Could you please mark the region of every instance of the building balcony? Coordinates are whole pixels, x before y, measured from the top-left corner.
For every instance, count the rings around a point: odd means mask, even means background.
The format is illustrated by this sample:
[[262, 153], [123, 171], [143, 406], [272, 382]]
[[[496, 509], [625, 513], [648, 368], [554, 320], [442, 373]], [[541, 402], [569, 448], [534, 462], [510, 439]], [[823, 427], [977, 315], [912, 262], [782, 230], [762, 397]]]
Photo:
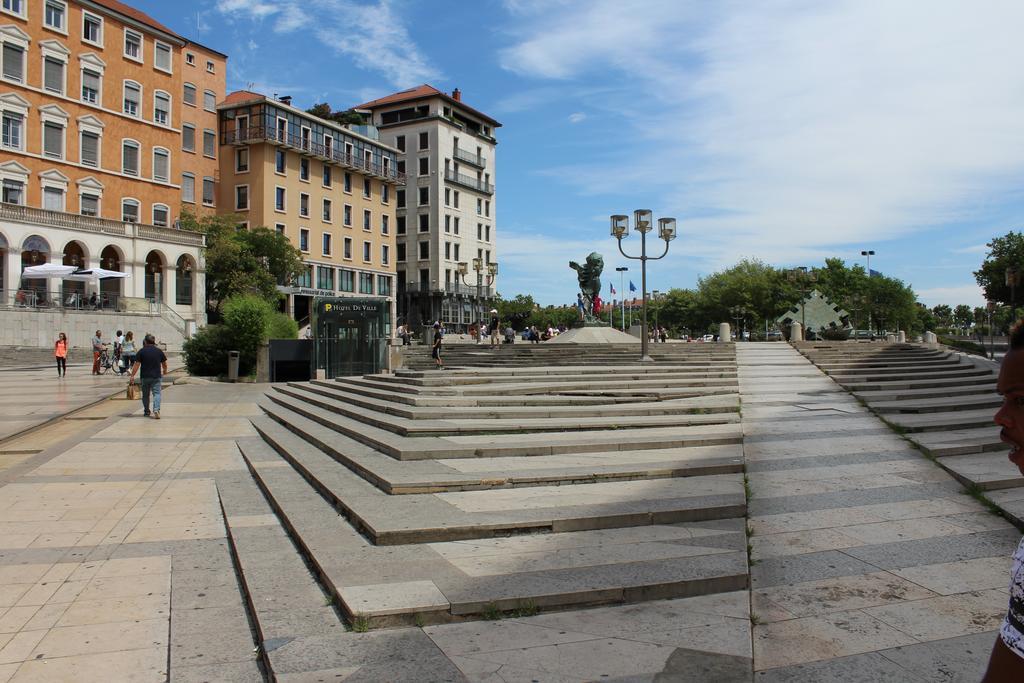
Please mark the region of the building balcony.
[[313, 142], [300, 136], [281, 131], [269, 126], [253, 126], [246, 128], [233, 130], [222, 133], [221, 145], [242, 145], [265, 142], [290, 148], [302, 154], [371, 176], [392, 184], [402, 184], [406, 182], [406, 174], [397, 172], [393, 166], [366, 160], [354, 154], [345, 153], [344, 149]]
[[[471, 297], [475, 298], [478, 294], [477, 286], [454, 282], [442, 283], [435, 282], [431, 283], [410, 282], [405, 285], [405, 294], [427, 294]], [[479, 292], [481, 297], [487, 299], [492, 299], [496, 296], [494, 288], [481, 285]]]
[[478, 179], [477, 178], [454, 172], [450, 170], [445, 170], [445, 177], [446, 181], [452, 182], [475, 191], [490, 195], [494, 194], [494, 185]]
[[486, 166], [486, 158], [481, 155], [476, 154], [460, 148], [456, 147], [453, 153], [454, 158], [482, 169]]
[[124, 221], [119, 221], [65, 212], [42, 209], [14, 204], [0, 203], [0, 220], [4, 220], [68, 230], [104, 234], [121, 237], [143, 239], [200, 247], [205, 246], [205, 235], [195, 232]]

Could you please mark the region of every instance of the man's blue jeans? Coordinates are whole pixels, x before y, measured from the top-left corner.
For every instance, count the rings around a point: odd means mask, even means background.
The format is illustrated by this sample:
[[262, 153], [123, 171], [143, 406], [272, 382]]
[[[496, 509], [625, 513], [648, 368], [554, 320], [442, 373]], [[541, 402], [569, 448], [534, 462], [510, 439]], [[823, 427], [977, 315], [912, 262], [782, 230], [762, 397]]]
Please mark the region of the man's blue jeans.
[[153, 399], [153, 412], [160, 412], [162, 383], [161, 378], [141, 378], [140, 380], [142, 399], [145, 414], [150, 414], [150, 394], [152, 391]]

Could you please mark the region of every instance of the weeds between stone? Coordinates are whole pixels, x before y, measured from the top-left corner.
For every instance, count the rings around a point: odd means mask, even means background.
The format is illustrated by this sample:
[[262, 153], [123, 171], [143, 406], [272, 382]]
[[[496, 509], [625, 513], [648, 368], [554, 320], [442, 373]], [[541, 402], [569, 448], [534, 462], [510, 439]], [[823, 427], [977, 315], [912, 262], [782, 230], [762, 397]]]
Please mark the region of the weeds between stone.
[[365, 615], [356, 613], [352, 620], [352, 631], [359, 633], [364, 633], [370, 630], [370, 624], [369, 620]]

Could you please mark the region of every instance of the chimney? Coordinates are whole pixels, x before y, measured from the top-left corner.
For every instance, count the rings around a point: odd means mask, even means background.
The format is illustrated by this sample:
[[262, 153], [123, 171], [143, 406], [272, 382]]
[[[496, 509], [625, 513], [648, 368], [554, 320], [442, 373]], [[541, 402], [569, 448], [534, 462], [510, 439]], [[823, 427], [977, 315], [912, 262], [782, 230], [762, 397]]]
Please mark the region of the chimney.
[[280, 100], [283, 104], [290, 106], [292, 101], [292, 96], [282, 96], [281, 95]]
[[460, 89], [456, 88], [452, 91], [452, 97], [455, 101], [460, 102], [461, 102], [461, 93]]

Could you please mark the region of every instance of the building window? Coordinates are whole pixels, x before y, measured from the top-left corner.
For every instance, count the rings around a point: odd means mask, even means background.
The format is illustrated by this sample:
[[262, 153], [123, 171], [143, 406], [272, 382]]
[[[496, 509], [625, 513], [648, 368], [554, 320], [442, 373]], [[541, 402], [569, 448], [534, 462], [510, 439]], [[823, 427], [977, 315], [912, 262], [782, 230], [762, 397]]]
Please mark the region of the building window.
[[443, 257], [447, 260], [451, 260], [451, 249], [452, 243], [447, 241], [445, 243], [445, 257]]
[[123, 112], [129, 116], [140, 117], [140, 107], [142, 92], [141, 85], [133, 81], [125, 81], [123, 92]]
[[194, 53], [187, 52], [185, 58], [186, 64], [193, 66], [195, 65], [195, 57]]
[[397, 160], [397, 172], [403, 175], [406, 171], [406, 164], [405, 160]]
[[322, 256], [331, 256], [331, 233], [323, 233], [322, 238]]
[[389, 264], [390, 258], [390, 254], [389, 245], [381, 245], [381, 264], [385, 266]]
[[406, 139], [404, 135], [398, 135], [395, 139], [395, 146], [399, 151], [406, 152]]
[[183, 151], [191, 152], [195, 152], [195, 129], [193, 125], [189, 124], [183, 124], [182, 129], [182, 147]]
[[202, 201], [204, 205], [211, 206], [215, 205], [215, 180], [211, 177], [203, 177], [202, 196]]
[[485, 211], [484, 215], [488, 217], [490, 216], [490, 204], [491, 204], [490, 200], [486, 200], [485, 203]]
[[372, 214], [370, 210], [363, 210], [363, 229], [366, 231], [370, 231], [372, 228]]
[[382, 235], [389, 235], [389, 216], [386, 214], [382, 215], [381, 230]]
[[453, 204], [454, 208], [459, 208], [460, 199], [460, 195], [459, 191], [454, 191], [453, 194]]
[[396, 219], [396, 234], [401, 235], [406, 234], [406, 216], [397, 216]]
[[445, 233], [451, 233], [451, 216], [446, 214], [444, 224], [445, 222], [444, 229]]
[[491, 239], [491, 226], [486, 224], [485, 229], [485, 241], [489, 242]]
[[430, 258], [430, 243], [427, 241], [422, 241], [418, 243], [418, 250], [420, 260], [425, 260]]
[[214, 62], [210, 61], [206, 61], [206, 71], [209, 73], [215, 73], [215, 66]]
[[83, 41], [94, 44], [102, 48], [103, 21], [101, 17], [83, 12]]
[[189, 173], [182, 174], [181, 193], [183, 202], [191, 203], [195, 203], [195, 178], [193, 174]]
[[429, 157], [420, 157], [419, 160], [418, 171], [418, 175], [423, 176], [429, 175]]
[[141, 34], [126, 28], [124, 31], [124, 56], [135, 61], [142, 62], [142, 50], [143, 38]]
[[[334, 268], [325, 266], [317, 266], [317, 289], [334, 290]], [[329, 238], [329, 236], [325, 234], [325, 238]]]
[[480, 222], [477, 225], [477, 240], [482, 240], [483, 238], [483, 226]]
[[[373, 285], [374, 275], [371, 273], [359, 273], [359, 292], [363, 294], [373, 294]], [[368, 253], [364, 255], [364, 261], [370, 261]], [[369, 247], [369, 243], [365, 243], [367, 250]]]
[[122, 144], [122, 174], [139, 176], [139, 154], [140, 148], [137, 142], [125, 140]]
[[419, 150], [425, 150], [429, 149], [429, 136], [428, 132], [420, 132], [419, 135]]
[[304, 157], [300, 157], [299, 164], [299, 176], [300, 180], [304, 181], [308, 181], [310, 176], [309, 164], [309, 160]]
[[378, 291], [378, 295], [383, 296], [391, 296], [391, 276], [377, 275]]
[[170, 159], [168, 150], [160, 148], [156, 148], [153, 153], [153, 179], [162, 182], [166, 182], [169, 180], [170, 170], [169, 172]]
[[429, 187], [419, 187], [418, 190], [418, 206], [425, 206], [429, 205]]
[[80, 214], [86, 216], [99, 216], [99, 196], [85, 193], [80, 195]]
[[[286, 192], [285, 188], [277, 186], [279, 187], [275, 187], [275, 210], [283, 213], [286, 209]], [[300, 214], [302, 214], [301, 209], [300, 210]]]
[[44, 14], [44, 25], [49, 28], [53, 29], [62, 33], [66, 33], [66, 15], [67, 11], [66, 4], [59, 0], [46, 0]]
[[160, 227], [168, 227], [169, 221], [169, 209], [166, 205], [160, 204], [154, 204], [152, 208], [152, 225]]
[[460, 231], [460, 217], [456, 216], [453, 221], [453, 234], [458, 235]]
[[43, 187], [43, 208], [47, 210], [56, 211], [65, 211], [65, 190], [53, 187]]
[[312, 287], [312, 266], [303, 266], [299, 273], [295, 279], [295, 285], [298, 287]]
[[44, 60], [44, 89], [50, 92], [60, 94], [64, 94], [65, 77], [65, 63], [57, 59], [47, 56]]
[[204, 109], [210, 112], [214, 112], [216, 108], [216, 96], [214, 92], [207, 89], [204, 93]]
[[365, 241], [363, 243], [363, 250], [362, 258], [364, 262], [371, 262], [371, 251], [372, 247], [371, 242]]
[[0, 199], [3, 203], [23, 205], [25, 200], [24, 183], [20, 181], [4, 179], [2, 182], [2, 196]]
[[280, 235], [284, 235], [286, 230], [286, 225], [281, 223], [275, 223], [275, 232]]
[[454, 259], [452, 260], [459, 261], [460, 259], [460, 244], [455, 242], [454, 247]]
[[51, 122], [43, 122], [43, 154], [47, 157], [61, 159], [64, 155], [64, 126]]
[[236, 173], [249, 172], [249, 150], [246, 146], [241, 148], [237, 148], [235, 154], [235, 169]]
[[354, 273], [350, 270], [342, 268], [343, 269], [339, 269], [339, 290], [346, 292], [353, 292], [354, 286]]
[[345, 172], [344, 174], [343, 191], [347, 193], [352, 193], [352, 178], [351, 173]]
[[309, 230], [301, 227], [299, 238], [299, 245], [300, 251], [305, 252], [309, 252]]
[[20, 46], [5, 42], [3, 44], [2, 57], [3, 61], [2, 70], [2, 75], [6, 79], [21, 83], [24, 77], [24, 68], [25, 50]]
[[210, 158], [216, 158], [216, 134], [214, 130], [205, 129], [203, 133], [203, 155]]
[[163, 125], [170, 125], [170, 96], [167, 92], [157, 91], [154, 94], [154, 122]]
[[137, 223], [139, 222], [139, 210], [140, 206], [139, 202], [133, 199], [122, 199], [122, 216], [121, 220], [124, 222]]
[[299, 215], [303, 217], [309, 217], [309, 195], [305, 193], [300, 193]]
[[100, 136], [94, 132], [82, 130], [80, 136], [80, 163], [84, 165], [95, 167], [99, 167], [99, 152]]
[[275, 172], [279, 174], [285, 174], [286, 166], [286, 159], [285, 152], [277, 148], [275, 158]]
[[346, 236], [343, 241], [343, 257], [346, 259], [352, 259], [352, 239]]
[[363, 198], [370, 198], [372, 195], [372, 181], [366, 177], [363, 182]]
[[420, 214], [418, 217], [418, 228], [419, 232], [428, 232], [430, 228], [430, 222], [428, 214]]
[[169, 45], [159, 42], [155, 42], [154, 47], [154, 67], [165, 72], [172, 72], [172, 51]]
[[100, 96], [100, 92], [102, 75], [98, 72], [90, 69], [82, 69], [82, 93], [81, 97], [82, 101], [94, 104], [98, 104]]
[[197, 97], [197, 89], [195, 85], [185, 82], [183, 90], [183, 102], [188, 105], [195, 106]]
[[246, 210], [249, 208], [248, 185], [239, 185], [235, 187], [235, 210]]
[[406, 208], [406, 191], [401, 189], [396, 190], [396, 208], [401, 209]]
[[396, 262], [406, 262], [406, 243], [396, 243]]
[[483, 210], [483, 206], [482, 199], [479, 198], [475, 201], [477, 202], [477, 206], [476, 211], [477, 215], [482, 215]]
[[332, 218], [332, 204], [331, 200], [327, 199], [323, 199], [322, 212], [322, 220], [326, 222], [331, 222]]
[[332, 184], [332, 171], [331, 167], [324, 163], [322, 171], [322, 187], [330, 188]]
[[343, 225], [350, 227], [352, 226], [352, 206], [347, 204], [343, 205]]
[[390, 186], [385, 183], [382, 183], [381, 190], [381, 202], [386, 205], [389, 201]]

